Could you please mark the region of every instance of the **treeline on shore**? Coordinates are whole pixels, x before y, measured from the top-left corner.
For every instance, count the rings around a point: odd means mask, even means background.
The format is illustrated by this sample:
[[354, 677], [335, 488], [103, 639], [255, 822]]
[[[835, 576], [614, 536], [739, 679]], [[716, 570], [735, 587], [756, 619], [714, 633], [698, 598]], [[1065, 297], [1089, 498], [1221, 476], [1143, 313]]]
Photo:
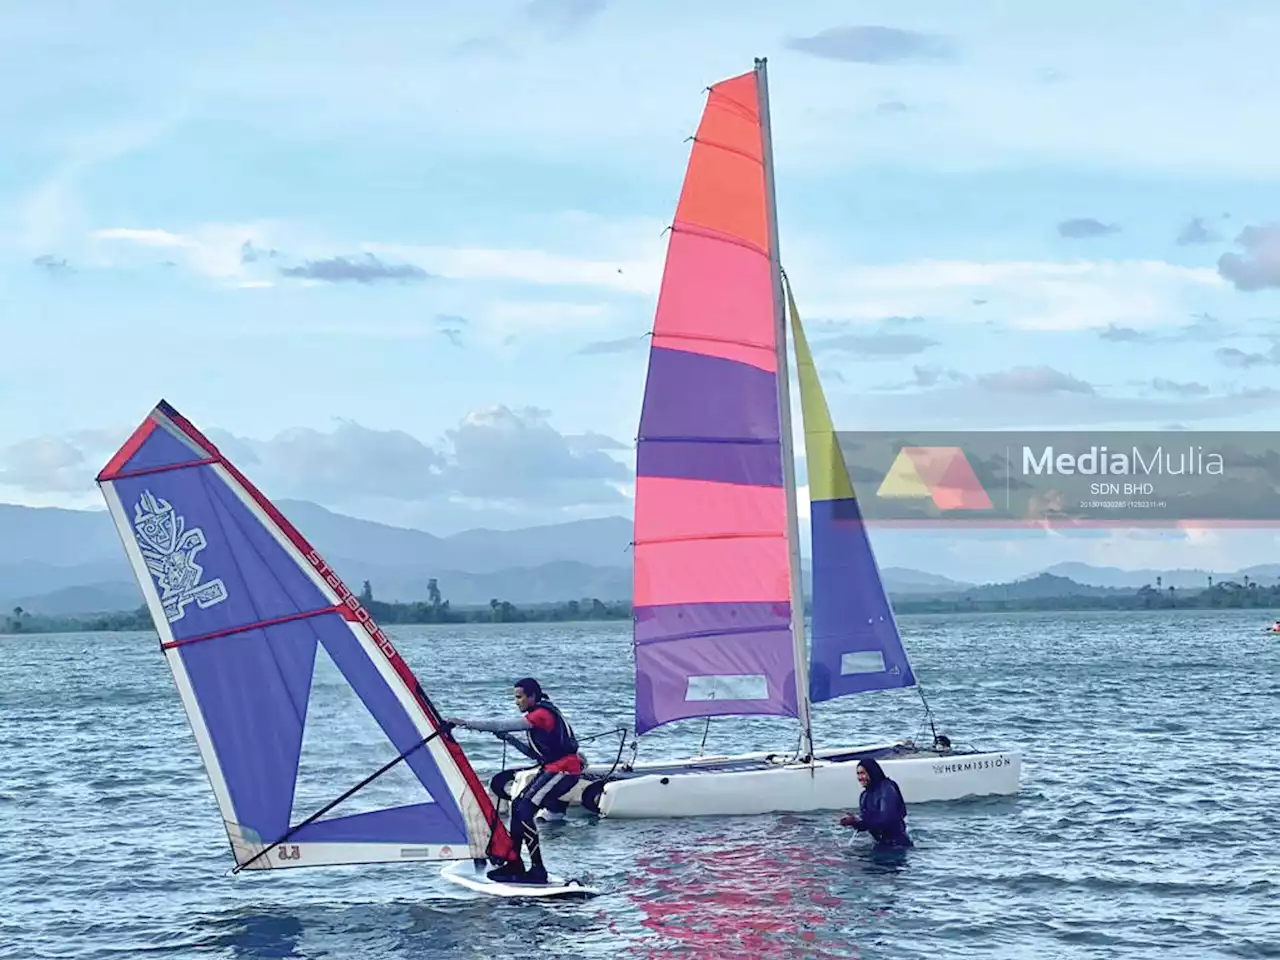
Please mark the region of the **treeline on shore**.
[[[403, 603], [376, 600], [370, 581], [364, 581], [359, 597], [362, 604], [380, 624], [433, 624], [559, 622], [631, 619], [631, 604], [625, 601], [604, 601], [594, 598], [518, 606], [506, 600], [494, 598], [485, 606], [454, 608], [441, 594], [437, 580], [428, 581], [427, 600]], [[0, 618], [0, 633], [114, 632], [152, 629], [153, 623], [145, 605], [135, 610], [93, 615], [57, 616], [33, 614], [18, 607]]]
[[[1133, 611], [1167, 609], [1229, 609], [1280, 608], [1280, 583], [1266, 586], [1253, 582], [1224, 581], [1196, 591], [1147, 585], [1137, 589], [1089, 587], [1055, 577], [1041, 577], [1004, 585], [989, 585], [961, 593], [933, 596], [917, 594], [898, 595], [891, 600], [896, 614], [1083, 611]], [[593, 598], [520, 606], [496, 598], [484, 607], [453, 607], [442, 595], [436, 580], [429, 581], [427, 600], [401, 603], [376, 600], [371, 583], [364, 581], [359, 600], [380, 624], [447, 624], [594, 621], [631, 619], [631, 604], [627, 601], [603, 601]], [[0, 617], [0, 633], [107, 632], [152, 629], [151, 619], [144, 605], [135, 611], [62, 617], [33, 614], [18, 608]], [[1054, 587], [1073, 583], [1081, 592], [1035, 592], [1036, 584], [1043, 591], [1048, 580], [1061, 582]]]

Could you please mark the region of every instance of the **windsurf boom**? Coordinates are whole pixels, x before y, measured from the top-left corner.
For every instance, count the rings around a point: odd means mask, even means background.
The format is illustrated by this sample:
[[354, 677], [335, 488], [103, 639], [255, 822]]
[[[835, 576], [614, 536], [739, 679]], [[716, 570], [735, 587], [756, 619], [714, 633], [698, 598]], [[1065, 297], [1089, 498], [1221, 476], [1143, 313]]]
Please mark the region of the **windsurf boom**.
[[[96, 477], [143, 594], [209, 778], [238, 870], [419, 860], [514, 859], [514, 847], [483, 784], [408, 665], [356, 595], [299, 532], [211, 442], [169, 404], [162, 400]], [[385, 764], [372, 764], [361, 781], [328, 785], [332, 801], [313, 810], [295, 808], [299, 761], [319, 652], [333, 662], [360, 709], [373, 718], [384, 737]], [[409, 768], [413, 794], [406, 802], [345, 814], [342, 805], [392, 768]]]

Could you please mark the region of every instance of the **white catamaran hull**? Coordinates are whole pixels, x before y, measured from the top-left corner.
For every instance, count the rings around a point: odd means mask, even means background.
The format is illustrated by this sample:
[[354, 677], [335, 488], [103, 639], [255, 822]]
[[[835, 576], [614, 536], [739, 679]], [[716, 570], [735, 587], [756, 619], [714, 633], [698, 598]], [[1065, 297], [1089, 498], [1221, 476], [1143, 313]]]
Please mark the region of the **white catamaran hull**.
[[[972, 753], [937, 753], [931, 750], [905, 749], [895, 743], [817, 750], [814, 764], [796, 763], [788, 756], [760, 753], [639, 764], [608, 777], [609, 767], [589, 766], [583, 781], [564, 798], [575, 807], [613, 819], [751, 815], [855, 809], [862, 789], [856, 775], [857, 756], [875, 755], [887, 775], [898, 783], [907, 804], [958, 800], [970, 797], [1015, 795], [1020, 789], [1021, 753], [1013, 750]], [[532, 771], [516, 775], [508, 792], [515, 794], [534, 776]]]

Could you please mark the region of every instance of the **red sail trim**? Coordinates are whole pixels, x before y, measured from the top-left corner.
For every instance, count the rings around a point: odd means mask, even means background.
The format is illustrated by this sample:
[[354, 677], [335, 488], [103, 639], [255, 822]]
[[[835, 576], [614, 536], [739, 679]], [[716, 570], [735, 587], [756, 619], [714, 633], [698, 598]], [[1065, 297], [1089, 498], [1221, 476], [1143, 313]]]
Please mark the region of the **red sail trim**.
[[152, 417], [148, 417], [140, 424], [97, 476], [99, 482], [111, 480], [138, 451], [157, 426], [156, 422]]
[[333, 605], [328, 607], [250, 623], [179, 640], [162, 643], [161, 648], [166, 650], [208, 640], [220, 638], [293, 621], [301, 620], [332, 613], [340, 613], [346, 608], [341, 605]]
[[176, 470], [216, 464], [226, 464], [219, 458], [212, 457], [191, 461], [120, 472], [99, 474], [99, 480], [110, 481], [142, 476]]
[[[264, 495], [192, 424], [165, 401], [161, 400], [153, 414], [163, 415], [191, 441], [207, 452], [211, 460], [230, 474], [260, 509], [264, 511], [340, 598], [344, 618], [359, 623], [373, 640], [393, 668], [394, 672], [412, 695], [435, 730], [444, 726], [444, 719], [424, 692], [419, 681], [386, 635], [359, 601], [304, 537]], [[491, 829], [489, 853], [498, 859], [515, 860], [519, 855], [506, 828], [502, 823], [484, 785], [476, 774], [463, 750], [450, 736], [444, 734], [441, 738]]]

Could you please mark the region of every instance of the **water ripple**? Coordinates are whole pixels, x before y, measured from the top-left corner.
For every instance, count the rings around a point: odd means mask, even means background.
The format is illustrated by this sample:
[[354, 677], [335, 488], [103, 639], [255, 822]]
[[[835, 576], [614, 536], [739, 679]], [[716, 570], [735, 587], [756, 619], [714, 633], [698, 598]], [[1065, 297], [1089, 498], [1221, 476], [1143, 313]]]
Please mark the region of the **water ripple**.
[[[1024, 788], [1018, 797], [913, 807], [910, 824], [917, 846], [903, 858], [878, 858], [827, 815], [654, 822], [573, 821], [544, 829], [550, 863], [589, 872], [607, 891], [593, 901], [537, 903], [478, 900], [439, 881], [435, 867], [388, 866], [235, 877], [208, 784], [154, 636], [143, 634], [0, 638], [0, 710], [6, 742], [0, 754], [0, 958], [397, 958], [657, 957], [864, 958], [1255, 958], [1280, 956], [1280, 753], [1280, 643], [1262, 635], [1251, 614], [1198, 612], [903, 618], [903, 631], [939, 722], [957, 744], [1024, 749]], [[401, 628], [399, 647], [446, 714], [507, 711], [509, 683], [517, 675], [539, 675], [583, 733], [631, 722], [631, 659], [625, 625], [586, 625]], [[913, 691], [890, 691], [818, 706], [815, 731], [825, 743], [923, 734], [919, 701]], [[335, 709], [342, 686], [320, 676], [313, 707], [339, 727], [315, 765], [342, 782], [369, 769], [359, 752], [370, 742]], [[769, 749], [794, 744], [794, 728], [784, 720], [713, 720], [708, 747], [718, 750]], [[661, 729], [646, 737], [641, 756], [674, 755], [696, 749], [702, 727]], [[476, 735], [463, 742], [484, 776], [503, 756], [497, 740]], [[299, 804], [324, 801], [333, 782], [299, 787]], [[612, 757], [617, 742], [602, 739], [589, 752]]]

